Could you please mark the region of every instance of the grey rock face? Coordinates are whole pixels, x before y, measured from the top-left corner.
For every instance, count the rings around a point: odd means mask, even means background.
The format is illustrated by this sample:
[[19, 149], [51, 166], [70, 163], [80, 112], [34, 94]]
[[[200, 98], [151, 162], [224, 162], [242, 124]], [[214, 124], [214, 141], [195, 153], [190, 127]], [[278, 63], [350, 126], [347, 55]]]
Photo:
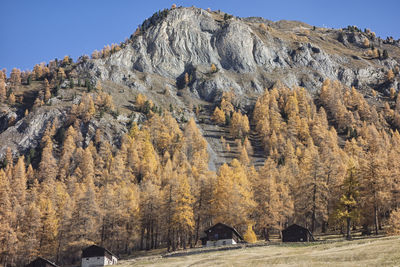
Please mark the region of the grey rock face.
[[[65, 111], [54, 108], [43, 107], [33, 112], [23, 119], [19, 120], [14, 126], [8, 127], [5, 131], [0, 134], [0, 158], [4, 157], [8, 146], [14, 154], [23, 153], [27, 152], [31, 147], [36, 147], [39, 143], [44, 132], [48, 124], [51, 123], [57, 119], [58, 123], [65, 121], [66, 117]], [[57, 129], [60, 125], [56, 125]]]
[[[359, 58], [361, 66], [351, 66], [351, 60], [349, 56], [329, 53], [318, 45], [309, 42], [304, 43], [288, 39], [275, 37], [268, 31], [259, 31], [258, 27], [259, 23], [264, 23], [286, 33], [285, 21], [275, 23], [259, 18], [252, 18], [244, 19], [232, 18], [226, 21], [216, 18], [219, 13], [210, 13], [204, 10], [195, 8], [180, 8], [169, 11], [167, 16], [153, 25], [147, 22], [145, 32], [133, 38], [132, 42], [127, 47], [105, 59], [92, 60], [79, 69], [83, 72], [88, 72], [93, 76], [103, 80], [109, 80], [135, 88], [135, 71], [156, 74], [172, 80], [182, 76], [189, 66], [196, 68], [209, 69], [213, 62], [220, 71], [210, 79], [196, 80], [190, 84], [194, 96], [211, 102], [219, 93], [229, 88], [233, 88], [236, 94], [247, 93], [242, 89], [243, 82], [237, 74], [260, 74], [281, 81], [289, 86], [303, 86], [312, 92], [316, 91], [324, 79], [338, 79], [348, 86], [355, 85], [365, 85], [377, 83], [381, 77], [381, 71], [364, 59]], [[344, 34], [343, 44], [352, 43], [357, 46], [362, 45], [363, 37], [359, 34]], [[259, 75], [255, 75], [250, 84], [258, 85], [253, 88], [264, 88], [270, 86], [265, 80], [257, 80]], [[306, 24], [298, 23], [301, 27], [306, 28]], [[275, 77], [278, 72], [281, 76]]]

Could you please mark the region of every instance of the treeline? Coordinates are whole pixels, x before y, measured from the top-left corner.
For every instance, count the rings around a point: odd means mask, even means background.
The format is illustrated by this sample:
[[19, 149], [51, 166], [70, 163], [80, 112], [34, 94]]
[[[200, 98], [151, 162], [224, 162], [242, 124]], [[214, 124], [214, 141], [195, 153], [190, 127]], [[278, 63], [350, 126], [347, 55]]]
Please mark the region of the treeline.
[[[151, 108], [147, 111], [148, 120], [140, 126], [133, 124], [128, 134], [122, 136], [120, 147], [113, 147], [104, 140], [100, 128], [88, 146], [84, 145], [81, 126], [98, 113], [102, 106], [112, 109], [112, 101], [107, 96], [83, 95], [80, 103], [71, 109], [68, 128], [61, 143], [58, 141], [56, 123], [49, 124], [41, 140], [41, 157], [34, 169], [22, 155], [16, 162], [8, 150], [4, 168], [0, 170], [0, 263], [18, 267], [40, 255], [64, 265], [78, 262], [81, 248], [93, 243], [100, 244], [119, 254], [128, 254], [135, 250], [165, 247], [171, 250], [197, 245], [204, 229], [218, 222], [229, 224], [248, 236], [254, 236], [253, 232], [267, 240], [271, 231], [277, 232], [289, 224], [295, 222], [310, 228], [313, 232], [346, 231], [350, 238], [352, 227], [363, 227], [367, 233], [371, 228], [376, 233], [387, 223], [393, 231], [399, 230], [400, 174], [400, 136], [395, 127], [399, 110], [394, 100], [380, 111], [368, 104], [355, 89], [348, 89], [335, 82], [326, 81], [314, 102], [306, 90], [301, 88], [289, 89], [279, 84], [259, 97], [251, 114], [245, 114], [236, 107], [233, 94], [225, 93], [213, 117], [217, 123], [228, 127], [227, 136], [237, 142], [237, 159], [221, 166], [217, 172], [209, 171], [207, 145], [193, 118], [182, 126], [167, 112], [153, 112]], [[261, 168], [256, 169], [251, 161], [252, 146], [248, 136], [251, 130], [255, 131], [263, 146], [267, 159]], [[144, 97], [138, 97], [137, 104], [140, 111], [146, 107]]]

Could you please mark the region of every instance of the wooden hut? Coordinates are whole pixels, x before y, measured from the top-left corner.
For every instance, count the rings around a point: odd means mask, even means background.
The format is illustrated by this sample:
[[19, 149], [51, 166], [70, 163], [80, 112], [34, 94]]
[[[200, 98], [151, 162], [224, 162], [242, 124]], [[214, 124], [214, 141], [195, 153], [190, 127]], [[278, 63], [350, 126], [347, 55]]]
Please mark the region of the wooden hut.
[[25, 265], [25, 267], [59, 267], [56, 264], [46, 259], [39, 257], [37, 258], [29, 263], [30, 264]]
[[314, 238], [312, 234], [308, 229], [303, 227], [296, 224], [293, 224], [286, 228], [287, 229], [282, 230], [282, 241], [285, 242], [303, 242], [314, 241]]
[[81, 267], [103, 266], [108, 265], [112, 265], [117, 264], [118, 258], [117, 256], [105, 248], [96, 245], [92, 245], [82, 250], [82, 252]]
[[226, 225], [222, 223], [217, 223], [217, 224], [205, 230], [206, 237], [201, 238], [203, 246], [214, 246], [229, 245], [236, 244], [242, 241], [243, 241], [243, 237], [239, 234], [237, 230], [230, 226]]

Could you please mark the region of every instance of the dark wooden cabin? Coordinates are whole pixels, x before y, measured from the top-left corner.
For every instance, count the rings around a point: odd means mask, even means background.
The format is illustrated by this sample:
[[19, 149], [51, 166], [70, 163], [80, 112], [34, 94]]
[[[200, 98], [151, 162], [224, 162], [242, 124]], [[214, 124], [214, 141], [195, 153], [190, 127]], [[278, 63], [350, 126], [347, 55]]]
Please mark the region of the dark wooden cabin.
[[[206, 237], [201, 238], [203, 244], [208, 246], [213, 245], [238, 244], [237, 243], [243, 240], [243, 237], [239, 234], [237, 230], [230, 226], [226, 225], [222, 223], [217, 223], [217, 224], [205, 230]], [[220, 241], [222, 242], [217, 242]]]
[[312, 234], [308, 229], [303, 227], [296, 224], [293, 224], [286, 228], [287, 229], [282, 230], [282, 241], [285, 242], [303, 242], [314, 241], [314, 238]]
[[59, 267], [56, 264], [46, 259], [39, 257], [37, 258], [28, 264], [24, 266], [26, 267]]

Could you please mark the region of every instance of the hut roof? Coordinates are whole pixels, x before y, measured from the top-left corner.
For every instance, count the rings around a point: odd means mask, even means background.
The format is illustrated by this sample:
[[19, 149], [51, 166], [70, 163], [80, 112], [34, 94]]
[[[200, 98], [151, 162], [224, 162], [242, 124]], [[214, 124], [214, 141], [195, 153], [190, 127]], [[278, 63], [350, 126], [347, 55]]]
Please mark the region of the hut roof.
[[106, 256], [106, 252], [107, 253], [117, 258], [119, 257], [107, 249], [106, 248], [95, 245], [92, 245], [82, 250], [82, 258], [95, 257], [102, 256]]
[[55, 267], [59, 267], [59, 266], [52, 262], [46, 259], [41, 257], [37, 257], [37, 258], [29, 263], [30, 264], [24, 265], [27, 267], [37, 267], [46, 266], [46, 264]]
[[236, 229], [228, 225], [222, 223], [219, 223], [215, 224], [216, 225], [210, 227], [203, 232], [207, 233], [210, 229], [211, 230], [216, 227], [220, 225], [231, 230], [234, 233], [242, 240], [243, 240], [243, 238]]

